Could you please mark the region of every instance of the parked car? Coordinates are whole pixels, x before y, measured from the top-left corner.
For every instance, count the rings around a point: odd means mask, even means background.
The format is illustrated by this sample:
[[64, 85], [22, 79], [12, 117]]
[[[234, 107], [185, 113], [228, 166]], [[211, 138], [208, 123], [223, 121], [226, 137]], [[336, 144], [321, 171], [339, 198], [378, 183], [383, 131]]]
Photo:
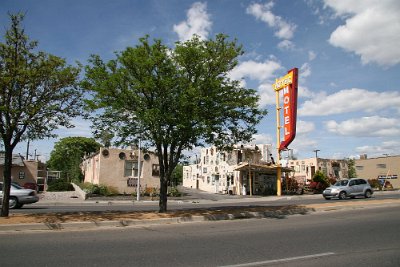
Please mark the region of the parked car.
[[336, 197], [340, 199], [344, 199], [348, 197], [353, 198], [357, 196], [364, 196], [365, 198], [369, 198], [373, 195], [373, 190], [372, 188], [366, 179], [358, 178], [352, 178], [350, 179], [346, 179], [338, 181], [334, 185], [327, 188], [323, 191], [323, 197], [328, 200], [332, 198]]
[[23, 188], [27, 189], [31, 189], [37, 191], [38, 191], [38, 185], [36, 183], [28, 182], [24, 184], [23, 187]]
[[[10, 192], [9, 205], [9, 209], [20, 208], [25, 204], [29, 204], [34, 203], [39, 201], [39, 197], [36, 192], [35, 190], [30, 189], [26, 189], [15, 183], [11, 183]], [[4, 183], [0, 182], [0, 198], [2, 202], [3, 192], [3, 184]]]

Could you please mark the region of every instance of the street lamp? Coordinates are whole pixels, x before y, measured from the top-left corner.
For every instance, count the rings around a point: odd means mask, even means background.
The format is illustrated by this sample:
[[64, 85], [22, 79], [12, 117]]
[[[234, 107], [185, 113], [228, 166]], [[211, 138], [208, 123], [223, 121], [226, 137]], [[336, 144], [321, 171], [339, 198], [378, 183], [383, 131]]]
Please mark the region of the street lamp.
[[319, 149], [316, 149], [312, 151], [315, 152], [315, 157], [318, 158], [318, 153], [320, 150]]

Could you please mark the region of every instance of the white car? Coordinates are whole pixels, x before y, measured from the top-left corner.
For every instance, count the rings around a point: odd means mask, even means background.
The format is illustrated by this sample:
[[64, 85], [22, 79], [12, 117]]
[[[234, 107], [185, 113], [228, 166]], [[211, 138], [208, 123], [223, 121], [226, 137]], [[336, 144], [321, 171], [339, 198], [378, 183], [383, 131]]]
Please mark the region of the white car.
[[[29, 204], [34, 203], [39, 201], [39, 196], [38, 196], [36, 191], [31, 189], [26, 189], [22, 187], [15, 183], [12, 183], [11, 186], [10, 190], [9, 207], [11, 209], [17, 208], [21, 208], [24, 204]], [[0, 198], [2, 202], [3, 192], [3, 184], [4, 183], [0, 182]]]
[[356, 178], [352, 178], [350, 179], [346, 179], [338, 181], [333, 185], [327, 188], [323, 192], [323, 197], [328, 200], [334, 197], [336, 197], [340, 199], [344, 199], [348, 197], [353, 198], [357, 196], [364, 196], [365, 198], [369, 198], [373, 195], [373, 190], [370, 185], [366, 179]]

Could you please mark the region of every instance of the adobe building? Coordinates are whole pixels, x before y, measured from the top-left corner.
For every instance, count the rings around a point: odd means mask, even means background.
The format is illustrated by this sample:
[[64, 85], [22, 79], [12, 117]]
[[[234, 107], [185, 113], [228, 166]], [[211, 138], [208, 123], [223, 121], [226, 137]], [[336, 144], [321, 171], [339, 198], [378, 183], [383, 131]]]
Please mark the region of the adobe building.
[[140, 188], [158, 188], [160, 184], [159, 177], [160, 174], [158, 158], [155, 153], [141, 151], [139, 159], [139, 149], [133, 149], [135, 150], [112, 148], [101, 148], [99, 152], [85, 158], [81, 165], [84, 175], [84, 182], [100, 185], [112, 186], [121, 194], [130, 194], [137, 191], [137, 187], [139, 175], [139, 161], [140, 163]]
[[367, 159], [367, 155], [363, 155], [359, 157], [361, 158], [355, 160], [355, 166], [357, 177], [368, 179], [379, 179], [382, 185], [386, 181], [390, 182], [393, 188], [400, 189], [400, 182], [399, 178], [400, 172], [400, 155], [390, 156], [385, 156]]
[[[12, 157], [12, 162], [11, 177], [12, 181], [22, 186], [23, 186], [27, 183], [33, 183], [37, 184], [39, 180], [45, 176], [46, 170], [46, 165], [40, 161], [34, 160], [25, 160], [24, 157], [18, 154], [14, 154]], [[4, 176], [3, 174], [4, 170], [5, 154], [0, 152], [0, 181], [3, 181]]]
[[[267, 144], [262, 145], [235, 145], [232, 151], [227, 151], [219, 150], [215, 147], [202, 148], [200, 156], [194, 164], [183, 167], [183, 186], [189, 188], [193, 188], [213, 193], [225, 193], [239, 195], [276, 195], [277, 171], [277, 167], [271, 155], [271, 145]], [[282, 171], [287, 172], [292, 171], [284, 167]]]
[[301, 185], [306, 185], [310, 183], [314, 175], [317, 171], [321, 171], [325, 176], [329, 178], [333, 178], [337, 180], [348, 178], [348, 165], [347, 160], [327, 159], [319, 158], [315, 157], [311, 158], [299, 160], [288, 160], [282, 165], [286, 164], [286, 167], [293, 169], [291, 176], [295, 178], [297, 182]]

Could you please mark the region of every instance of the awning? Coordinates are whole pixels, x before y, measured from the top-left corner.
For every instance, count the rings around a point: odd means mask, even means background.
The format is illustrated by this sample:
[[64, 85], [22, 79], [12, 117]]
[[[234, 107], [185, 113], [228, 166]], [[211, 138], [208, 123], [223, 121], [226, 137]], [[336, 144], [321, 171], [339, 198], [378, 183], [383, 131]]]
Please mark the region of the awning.
[[[254, 172], [261, 172], [271, 174], [276, 174], [277, 172], [278, 166], [276, 165], [256, 164], [246, 162], [244, 163], [239, 164], [233, 169], [236, 171], [248, 171], [250, 170]], [[281, 167], [281, 171], [284, 172], [291, 172], [294, 170], [291, 168], [285, 167]]]

